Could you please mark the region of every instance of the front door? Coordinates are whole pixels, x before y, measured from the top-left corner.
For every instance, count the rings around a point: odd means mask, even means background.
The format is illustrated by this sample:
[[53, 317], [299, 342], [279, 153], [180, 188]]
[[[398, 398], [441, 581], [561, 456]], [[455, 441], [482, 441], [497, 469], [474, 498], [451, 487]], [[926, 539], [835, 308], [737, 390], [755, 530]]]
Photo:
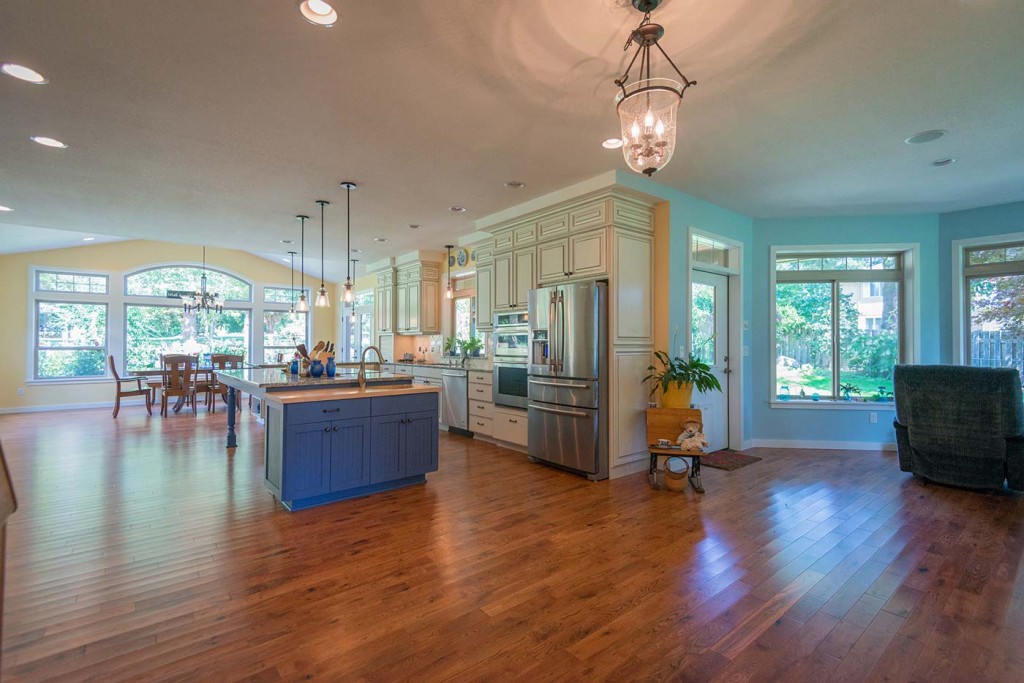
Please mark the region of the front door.
[[708, 452], [728, 448], [729, 420], [729, 356], [729, 323], [728, 276], [695, 270], [692, 272], [691, 295], [691, 351], [711, 367], [712, 372], [722, 385], [722, 392], [713, 391], [703, 394], [694, 392], [692, 402], [694, 407], [701, 410], [706, 439], [709, 443]]

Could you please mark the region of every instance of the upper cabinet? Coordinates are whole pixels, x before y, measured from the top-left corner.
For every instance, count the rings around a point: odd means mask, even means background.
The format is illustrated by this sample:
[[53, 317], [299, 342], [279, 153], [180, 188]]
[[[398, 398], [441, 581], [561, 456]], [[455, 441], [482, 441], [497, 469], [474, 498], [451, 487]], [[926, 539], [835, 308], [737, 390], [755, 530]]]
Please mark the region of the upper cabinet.
[[389, 334], [394, 333], [396, 316], [395, 301], [395, 292], [396, 276], [394, 267], [378, 272], [374, 298], [376, 330], [378, 334]]
[[397, 284], [394, 295], [394, 306], [396, 313], [395, 332], [399, 334], [412, 335], [438, 334], [440, 330], [440, 290], [439, 281], [440, 269], [438, 264], [417, 261], [399, 266], [396, 273]]
[[508, 252], [495, 254], [493, 262], [493, 313], [514, 309], [526, 309], [529, 291], [537, 287], [536, 266], [536, 247], [531, 246]]

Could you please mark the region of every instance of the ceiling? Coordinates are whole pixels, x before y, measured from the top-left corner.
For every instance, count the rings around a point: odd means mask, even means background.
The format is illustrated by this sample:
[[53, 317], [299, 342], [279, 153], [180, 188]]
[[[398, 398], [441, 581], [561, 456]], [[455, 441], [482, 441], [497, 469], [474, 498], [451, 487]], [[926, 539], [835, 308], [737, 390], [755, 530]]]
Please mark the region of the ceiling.
[[[612, 80], [626, 63], [621, 46], [640, 15], [623, 0], [404, 0], [388, 4], [333, 0], [341, 21], [329, 30], [305, 23], [292, 0], [210, 0], [70, 2], [63, 0], [7, 0], [0, 4], [0, 59], [36, 68], [51, 80], [41, 87], [0, 76], [0, 203], [16, 209], [0, 216], [0, 224], [26, 226], [126, 238], [141, 237], [245, 249], [278, 260], [298, 234], [297, 212], [317, 216], [314, 199], [326, 198], [328, 274], [336, 280], [344, 275], [344, 179], [360, 183], [352, 196], [353, 245], [364, 263], [418, 248], [433, 249], [474, 230], [474, 220], [625, 164], [620, 152], [601, 149], [601, 140], [618, 135]], [[813, 0], [666, 0], [653, 17], [666, 26], [665, 48], [697, 86], [688, 91], [680, 113], [680, 138], [674, 160], [655, 180], [752, 216], [936, 212], [1024, 199], [1024, 82], [1019, 73], [1024, 60], [1024, 4], [1015, 0], [863, 0], [854, 3]], [[904, 137], [936, 127], [950, 134], [927, 145], [906, 146]], [[29, 142], [30, 135], [50, 135], [70, 144], [62, 151]], [[307, 257], [320, 255], [317, 218], [307, 232]], [[929, 162], [952, 155], [959, 162], [939, 169]], [[508, 179], [526, 182], [524, 189], [506, 189]], [[447, 210], [456, 203], [469, 209], [461, 215]]]

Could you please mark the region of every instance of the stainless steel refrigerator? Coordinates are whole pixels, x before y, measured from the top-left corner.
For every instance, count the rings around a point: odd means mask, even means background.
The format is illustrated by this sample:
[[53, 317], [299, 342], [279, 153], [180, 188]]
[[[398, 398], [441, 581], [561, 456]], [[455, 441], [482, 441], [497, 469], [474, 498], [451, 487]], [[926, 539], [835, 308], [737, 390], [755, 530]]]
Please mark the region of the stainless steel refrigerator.
[[607, 285], [604, 281], [558, 285], [529, 291], [528, 312], [530, 328], [530, 355], [528, 369], [528, 450], [530, 458], [584, 474], [593, 480], [608, 478], [608, 400]]

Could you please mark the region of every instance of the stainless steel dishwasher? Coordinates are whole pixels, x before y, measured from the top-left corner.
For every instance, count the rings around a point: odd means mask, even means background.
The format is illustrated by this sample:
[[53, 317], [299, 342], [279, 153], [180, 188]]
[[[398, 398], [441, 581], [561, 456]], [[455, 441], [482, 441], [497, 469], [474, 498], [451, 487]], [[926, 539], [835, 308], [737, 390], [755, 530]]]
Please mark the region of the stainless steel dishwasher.
[[463, 370], [443, 370], [442, 378], [443, 422], [448, 425], [449, 431], [455, 430], [464, 432], [468, 430], [468, 379], [467, 372]]

